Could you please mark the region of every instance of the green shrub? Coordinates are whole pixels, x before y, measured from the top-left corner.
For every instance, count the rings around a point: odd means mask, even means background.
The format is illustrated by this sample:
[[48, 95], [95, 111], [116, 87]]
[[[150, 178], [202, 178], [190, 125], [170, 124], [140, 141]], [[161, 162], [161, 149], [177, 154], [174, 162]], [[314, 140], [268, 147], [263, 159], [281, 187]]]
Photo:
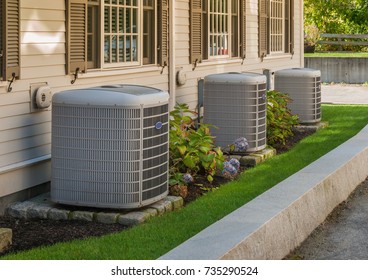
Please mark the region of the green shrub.
[[214, 146], [214, 137], [210, 135], [209, 125], [205, 124], [201, 124], [197, 129], [193, 117], [196, 116], [196, 112], [190, 110], [187, 104], [177, 104], [172, 112], [170, 112], [170, 143], [169, 147], [170, 153], [170, 185], [183, 184], [187, 184], [184, 174], [190, 174], [195, 180], [195, 177], [199, 172], [206, 176], [208, 181], [212, 182], [213, 177], [217, 170], [221, 170], [223, 165], [224, 159], [223, 154], [220, 148]]
[[268, 91], [267, 94], [267, 143], [272, 146], [279, 144], [284, 145], [287, 138], [294, 135], [292, 128], [299, 123], [299, 119], [297, 115], [293, 115], [288, 107], [287, 108], [288, 103], [292, 101], [287, 94], [276, 91]]

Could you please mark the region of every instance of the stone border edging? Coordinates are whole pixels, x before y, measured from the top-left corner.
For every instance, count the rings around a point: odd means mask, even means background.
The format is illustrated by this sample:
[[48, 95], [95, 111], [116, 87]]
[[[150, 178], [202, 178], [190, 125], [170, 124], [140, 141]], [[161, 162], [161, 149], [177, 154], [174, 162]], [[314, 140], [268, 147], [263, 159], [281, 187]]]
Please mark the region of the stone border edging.
[[368, 175], [368, 125], [352, 138], [309, 165], [251, 201], [210, 226], [161, 257], [160, 260], [167, 259], [281, 259], [303, 242], [316, 227], [321, 224], [336, 206], [345, 200], [349, 195]]

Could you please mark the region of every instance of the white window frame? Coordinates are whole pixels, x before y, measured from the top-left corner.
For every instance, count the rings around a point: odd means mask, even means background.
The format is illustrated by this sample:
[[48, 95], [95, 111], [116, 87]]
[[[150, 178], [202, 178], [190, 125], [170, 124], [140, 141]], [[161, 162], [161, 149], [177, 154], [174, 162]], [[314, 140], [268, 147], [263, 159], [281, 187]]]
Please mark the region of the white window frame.
[[[136, 36], [136, 60], [130, 61], [111, 61], [112, 54], [110, 52], [110, 61], [105, 60], [105, 56], [107, 55], [105, 48], [105, 36], [110, 36], [110, 50], [111, 52], [112, 41], [114, 36], [119, 35], [128, 35], [128, 33], [125, 34], [119, 30], [112, 32], [105, 32], [105, 7], [112, 6], [118, 8], [117, 10], [119, 11], [119, 5], [124, 9], [126, 5], [122, 4], [119, 4], [120, 0], [116, 0], [113, 5], [111, 0], [110, 3], [105, 3], [105, 1], [101, 0], [98, 7], [100, 16], [99, 21], [99, 36], [98, 34], [99, 48], [95, 51], [99, 52], [97, 55], [98, 61], [94, 67], [87, 67], [91, 70], [96, 69], [107, 69], [129, 67], [133, 67], [151, 65], [157, 65], [158, 61], [158, 55], [156, 51], [154, 53], [153, 61], [146, 65], [143, 55], [143, 42], [144, 42], [143, 38], [144, 34], [143, 35], [144, 17], [143, 18], [144, 10], [144, 0], [131, 0], [131, 2], [137, 1], [137, 30], [133, 33], [137, 35]], [[153, 13], [152, 24], [154, 24], [154, 40], [153, 44], [154, 48], [156, 50], [157, 43], [158, 27], [157, 22], [158, 8], [158, 0], [152, 0], [154, 9]], [[117, 16], [118, 20], [119, 18], [118, 14]], [[126, 41], [124, 41], [125, 46]]]
[[269, 9], [270, 13], [269, 18], [269, 41], [270, 39], [269, 52], [271, 54], [284, 54], [285, 52], [285, 13], [285, 0], [270, 0], [270, 5]]
[[[232, 52], [233, 48], [232, 44], [233, 40], [233, 36], [239, 39], [240, 33], [239, 34], [240, 26], [240, 5], [238, 0], [234, 2], [238, 4], [237, 11], [237, 15], [238, 23], [237, 34], [233, 34], [232, 26], [233, 12], [232, 5], [233, 1], [229, 0], [206, 0], [206, 4], [208, 8], [207, 12], [208, 14], [207, 27], [204, 33], [206, 43], [208, 44], [203, 47], [207, 48], [207, 59], [209, 60], [227, 58], [233, 57], [234, 55]], [[222, 3], [223, 3], [224, 1], [226, 5], [226, 12]], [[237, 51], [236, 55], [239, 56], [239, 51]], [[211, 6], [213, 8], [211, 11]], [[223, 21], [225, 17], [225, 22]]]

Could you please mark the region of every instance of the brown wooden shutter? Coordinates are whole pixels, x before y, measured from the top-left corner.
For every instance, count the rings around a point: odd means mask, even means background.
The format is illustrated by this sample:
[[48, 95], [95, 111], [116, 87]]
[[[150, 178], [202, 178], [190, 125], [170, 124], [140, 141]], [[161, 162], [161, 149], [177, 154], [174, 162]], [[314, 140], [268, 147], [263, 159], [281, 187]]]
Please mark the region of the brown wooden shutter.
[[290, 16], [289, 29], [290, 27], [289, 36], [289, 53], [294, 54], [294, 23], [295, 25], [294, 16], [294, 0], [289, 0], [290, 2]]
[[240, 18], [241, 26], [241, 30], [240, 34], [241, 38], [240, 43], [241, 41], [241, 58], [244, 59], [245, 59], [246, 55], [246, 28], [247, 24], [246, 19], [247, 21], [246, 14], [246, 5], [247, 1], [246, 0], [242, 0], [241, 3], [241, 8]]
[[169, 38], [168, 21], [169, 14], [168, 5], [169, 0], [164, 0], [160, 1], [157, 2], [159, 2], [158, 17], [158, 32], [159, 36], [158, 41], [158, 63], [163, 67], [168, 65], [168, 42]]
[[269, 0], [259, 0], [259, 57], [263, 58], [267, 55], [268, 51], [268, 16], [269, 4]]
[[203, 19], [202, 12], [202, 0], [191, 0], [190, 3], [190, 60], [192, 64], [194, 64], [202, 62], [202, 23]]
[[[77, 72], [86, 72], [87, 68], [87, 0], [67, 0], [67, 61], [66, 74], [69, 74]], [[77, 68], [80, 71], [76, 71]]]
[[3, 60], [4, 56], [3, 55], [4, 51], [3, 40], [3, 27], [6, 22], [6, 20], [3, 12], [4, 8], [3, 7], [4, 1], [2, 0], [0, 0], [0, 16], [1, 14], [0, 23], [0, 80], [3, 80], [5, 75], [5, 72], [3, 68]]
[[20, 74], [20, 44], [19, 39], [20, 35], [19, 24], [19, 0], [1, 0], [1, 17], [2, 15], [1, 24], [1, 72], [3, 80], [10, 80], [14, 77], [18, 78]]

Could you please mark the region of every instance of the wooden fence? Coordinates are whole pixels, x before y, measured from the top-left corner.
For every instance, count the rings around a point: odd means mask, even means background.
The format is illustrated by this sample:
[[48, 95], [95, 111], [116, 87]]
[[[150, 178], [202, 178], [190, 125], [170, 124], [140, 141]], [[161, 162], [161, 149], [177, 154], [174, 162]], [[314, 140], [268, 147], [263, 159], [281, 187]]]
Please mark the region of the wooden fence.
[[341, 47], [344, 46], [368, 46], [368, 34], [321, 34], [321, 36], [319, 36], [323, 39], [316, 42], [321, 45], [336, 45]]

